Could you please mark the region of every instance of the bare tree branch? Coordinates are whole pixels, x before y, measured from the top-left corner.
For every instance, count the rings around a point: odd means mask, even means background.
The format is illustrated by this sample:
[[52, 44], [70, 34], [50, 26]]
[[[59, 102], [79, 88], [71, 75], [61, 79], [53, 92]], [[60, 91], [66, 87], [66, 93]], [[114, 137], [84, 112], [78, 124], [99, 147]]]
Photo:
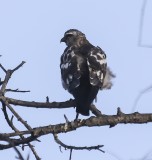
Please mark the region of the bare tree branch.
[[24, 121], [20, 115], [10, 106], [12, 105], [8, 105], [10, 104], [5, 100], [2, 100], [2, 101], [9, 109], [15, 116], [18, 120], [19, 121], [30, 131], [32, 130], [32, 127], [29, 126], [26, 121]]
[[141, 124], [145, 123], [152, 122], [152, 114], [141, 114], [137, 112], [136, 112], [132, 114], [111, 115], [104, 115], [99, 117], [95, 117], [93, 116], [87, 119], [84, 119], [80, 120], [80, 119], [72, 121], [68, 123], [64, 123], [39, 127], [33, 128], [30, 132], [29, 130], [21, 131], [17, 133], [5, 133], [4, 135], [7, 137], [11, 137], [21, 135], [31, 134], [32, 131], [34, 137], [35, 136], [40, 136], [50, 134], [66, 133], [77, 129], [83, 127], [105, 126], [107, 125], [111, 126], [115, 126], [118, 124]]
[[143, 0], [143, 4], [142, 5], [140, 19], [139, 30], [138, 45], [139, 47], [152, 48], [152, 45], [147, 44], [143, 44], [142, 42], [143, 34], [143, 28], [144, 24], [145, 14], [147, 3], [148, 0]]
[[14, 147], [14, 146], [18, 146], [24, 144], [28, 144], [30, 142], [34, 141], [39, 137], [30, 136], [26, 138], [22, 139], [18, 138], [20, 139], [14, 139], [10, 138], [7, 136], [4, 135], [6, 134], [0, 134], [0, 139], [1, 141], [5, 141], [8, 142], [8, 137], [9, 139], [13, 144], [13, 145], [9, 143], [10, 144], [0, 144], [0, 150], [8, 149]]
[[2, 64], [0, 64], [0, 68], [6, 73], [7, 72], [5, 68], [4, 68]]
[[[56, 109], [54, 108], [61, 109], [74, 107], [76, 106], [75, 101], [75, 100], [70, 99], [70, 100], [63, 102], [38, 102], [30, 101], [32, 102], [27, 101], [19, 100], [6, 97], [7, 102], [10, 104], [16, 105], [19, 106], [28, 107], [41, 108]], [[98, 116], [102, 116], [102, 115], [101, 111], [98, 110], [95, 105], [91, 105], [90, 108], [90, 109], [94, 115]], [[1, 96], [0, 99], [1, 101]]]
[[93, 150], [98, 150], [104, 153], [104, 151], [100, 149], [100, 148], [104, 146], [105, 145], [101, 145], [86, 147], [88, 146], [83, 147], [79, 147], [67, 145], [62, 142], [61, 143], [61, 139], [60, 141], [57, 135], [58, 134], [53, 134], [54, 138], [56, 142], [57, 143], [63, 147], [63, 148], [73, 150], [90, 150], [88, 151]]
[[14, 146], [14, 143], [8, 138], [6, 138], [5, 141], [6, 141], [11, 144], [11, 145], [14, 149], [16, 152], [18, 156], [19, 157], [15, 157], [20, 160], [24, 160], [24, 159], [22, 155], [19, 150], [18, 150], [16, 146]]
[[135, 111], [137, 107], [137, 105], [140, 99], [143, 95], [144, 94], [152, 90], [152, 85], [149, 86], [141, 91], [136, 98], [132, 108], [132, 112], [136, 112]]
[[24, 61], [22, 61], [19, 65], [12, 70], [12, 74], [14, 72], [24, 65], [24, 63], [27, 63]]
[[[17, 67], [12, 70], [6, 70], [1, 64], [0, 66], [2, 69], [6, 74], [0, 90], [0, 100], [2, 104], [5, 118], [8, 124], [14, 131], [15, 132], [9, 133], [0, 133], [0, 141], [5, 141], [9, 143], [10, 144], [0, 144], [0, 150], [11, 148], [21, 145], [27, 144], [30, 148], [35, 156], [36, 160], [40, 160], [40, 159], [30, 142], [37, 140], [38, 137], [49, 134], [53, 134], [54, 136], [55, 141], [63, 147], [70, 150], [70, 160], [72, 159], [72, 151], [75, 150], [81, 150], [85, 149], [90, 150], [95, 149], [99, 150], [103, 152], [100, 148], [104, 145], [100, 145], [88, 147], [82, 147], [70, 146], [65, 144], [58, 139], [57, 134], [62, 133], [70, 132], [75, 130], [81, 127], [87, 127], [102, 126], [109, 125], [109, 127], [113, 127], [117, 125], [118, 124], [133, 124], [131, 123], [138, 124], [152, 122], [152, 113], [146, 114], [141, 114], [137, 112], [130, 114], [126, 114], [121, 111], [119, 107], [116, 115], [102, 115], [102, 113], [97, 109], [95, 105], [90, 105], [90, 109], [95, 116], [93, 116], [87, 119], [81, 119], [83, 120], [77, 119], [75, 120], [70, 122], [65, 115], [66, 123], [64, 123], [39, 127], [32, 128], [27, 122], [23, 120], [21, 116], [17, 113], [11, 105], [15, 105], [27, 107], [42, 108], [46, 108], [50, 109], [55, 108], [60, 108], [58, 109], [74, 107], [76, 106], [75, 101], [70, 99], [69, 101], [61, 102], [49, 102], [49, 98], [47, 96], [45, 104], [44, 102], [26, 101], [19, 100], [10, 98], [5, 96], [6, 91], [13, 91], [18, 92], [18, 90], [6, 89], [8, 83], [10, 79], [12, 74], [22, 66], [26, 62], [22, 61], [24, 62], [20, 63]], [[21, 131], [16, 128], [13, 123], [13, 118], [10, 120], [7, 113], [7, 108], [11, 111], [16, 118], [27, 128], [27, 130]], [[13, 138], [17, 136], [21, 137], [19, 139], [15, 138]], [[9, 140], [11, 142], [8, 142], [8, 138]], [[18, 156], [20, 157], [18, 152]], [[22, 91], [25, 92], [27, 91]]]
[[75, 150], [88, 150], [89, 151], [94, 150], [98, 150], [104, 153], [106, 153], [104, 151], [100, 149], [101, 147], [102, 149], [103, 145], [92, 146], [88, 147], [87, 146], [83, 147], [79, 147], [67, 145], [60, 140], [59, 139], [57, 134], [53, 134], [55, 142], [60, 145], [60, 151], [61, 149], [61, 145], [65, 150], [69, 149], [70, 151], [70, 155], [69, 160], [73, 159], [72, 158], [72, 151]]
[[29, 90], [25, 91], [17, 89], [6, 89], [5, 92], [17, 92], [22, 93], [31, 92]]
[[[16, 133], [20, 131], [13, 125], [13, 117], [12, 117], [10, 122], [6, 109], [6, 105], [3, 103], [2, 102], [3, 108], [3, 110], [5, 118], [8, 124]], [[27, 143], [29, 147], [32, 151], [34, 155], [37, 160], [41, 160], [40, 159], [38, 155], [33, 146], [29, 143]], [[20, 153], [15, 146], [14, 148], [19, 155], [20, 157], [20, 154], [18, 153]], [[21, 140], [22, 139], [24, 139], [26, 138], [22, 135], [20, 135]]]
[[[67, 101], [63, 102], [50, 102], [52, 103], [48, 102], [37, 102], [33, 101], [29, 102], [31, 101], [26, 101], [14, 99], [12, 98], [6, 97], [7, 102], [10, 104], [16, 105], [19, 106], [28, 107], [41, 108], [56, 109], [54, 108], [61, 109], [66, 108], [75, 107], [75, 103], [73, 99], [72, 101], [71, 99]], [[0, 101], [2, 98], [3, 97], [0, 97]]]
[[[6, 74], [4, 82], [3, 81], [1, 89], [0, 91], [1, 95], [3, 98], [1, 101], [2, 103], [4, 115], [6, 120], [8, 124], [15, 132], [19, 132], [19, 131], [13, 124], [13, 117], [11, 120], [10, 122], [6, 109], [6, 105], [10, 110], [21, 123], [29, 130], [33, 129], [19, 116], [19, 115], [11, 106], [6, 100], [7, 99], [3, 97], [5, 93], [5, 92], [9, 91], [20, 92], [28, 92], [26, 91], [19, 91], [18, 89], [16, 90], [6, 89], [6, 86], [13, 72], [14, 72], [21, 67], [22, 67], [25, 62], [23, 61], [22, 63], [17, 66], [17, 67], [12, 70], [8, 70], [6, 71], [4, 67], [1, 64], [1, 67]], [[38, 155], [32, 145], [28, 142], [27, 143], [29, 147], [32, 151], [34, 155], [37, 160], [41, 160], [40, 159]], [[14, 148], [18, 154], [20, 159], [24, 159], [23, 158], [18, 150], [15, 146], [14, 142], [12, 142], [11, 145], [13, 145]], [[25, 139], [23, 135], [20, 135], [20, 137], [23, 141]]]
[[7, 84], [10, 78], [12, 73], [11, 70], [7, 70], [9, 71], [6, 71], [6, 75], [4, 80], [0, 91], [0, 95], [4, 95]]

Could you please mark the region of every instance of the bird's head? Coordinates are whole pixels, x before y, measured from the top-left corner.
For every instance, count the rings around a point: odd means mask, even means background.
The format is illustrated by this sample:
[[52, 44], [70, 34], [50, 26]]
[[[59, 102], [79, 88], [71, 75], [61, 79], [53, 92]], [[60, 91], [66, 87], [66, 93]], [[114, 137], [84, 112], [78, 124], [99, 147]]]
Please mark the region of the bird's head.
[[65, 42], [68, 47], [73, 46], [78, 46], [78, 47], [82, 45], [86, 39], [85, 34], [84, 34], [80, 31], [75, 29], [71, 29], [67, 31], [66, 31], [63, 38], [62, 38], [60, 42]]

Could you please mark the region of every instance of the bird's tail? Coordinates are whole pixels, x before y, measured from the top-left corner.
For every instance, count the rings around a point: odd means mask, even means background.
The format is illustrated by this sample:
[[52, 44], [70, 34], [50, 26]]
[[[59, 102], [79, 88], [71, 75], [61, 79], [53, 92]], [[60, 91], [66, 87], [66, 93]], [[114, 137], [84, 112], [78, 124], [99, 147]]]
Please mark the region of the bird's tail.
[[81, 114], [85, 116], [89, 116], [90, 105], [91, 105], [94, 99], [95, 99], [98, 92], [99, 88], [98, 86], [92, 86], [90, 89], [89, 93], [86, 93], [84, 94], [85, 96], [86, 97], [82, 96], [78, 99], [80, 100], [77, 100], [76, 104], [77, 106], [76, 108], [76, 112]]
[[89, 116], [89, 112], [90, 104], [87, 104], [83, 103], [85, 104], [80, 103], [82, 104], [77, 103], [76, 110], [76, 112], [81, 114], [85, 116]]

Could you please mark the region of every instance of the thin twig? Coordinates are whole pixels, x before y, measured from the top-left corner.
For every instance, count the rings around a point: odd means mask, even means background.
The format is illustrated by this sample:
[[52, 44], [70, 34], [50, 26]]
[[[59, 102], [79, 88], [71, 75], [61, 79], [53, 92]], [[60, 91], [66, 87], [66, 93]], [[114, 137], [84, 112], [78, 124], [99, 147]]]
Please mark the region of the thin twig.
[[147, 0], [143, 0], [143, 2], [141, 10], [140, 21], [139, 28], [139, 32], [138, 45], [141, 46], [142, 40], [143, 29], [144, 21], [145, 13], [146, 3], [147, 5]]
[[22, 63], [17, 66], [17, 67], [12, 70], [7, 70], [6, 72], [6, 70], [0, 63], [0, 66], [2, 69], [6, 74], [5, 78], [0, 91], [2, 92], [0, 93], [4, 95], [6, 88], [6, 86], [8, 82], [11, 77], [12, 73], [14, 72], [22, 66], [24, 66], [22, 65], [26, 62], [22, 61]]
[[143, 0], [143, 4], [142, 5], [140, 19], [139, 30], [138, 45], [140, 47], [152, 48], [152, 45], [144, 44], [142, 43], [143, 33], [143, 28], [144, 24], [145, 14], [147, 3], [148, 0]]
[[69, 121], [66, 115], [64, 113], [64, 117], [66, 121], [67, 124]]
[[[12, 148], [14, 146], [20, 146], [18, 145], [26, 144], [30, 142], [35, 141], [35, 139], [38, 137], [30, 136], [29, 137], [22, 139], [18, 138], [20, 139], [14, 139], [10, 138], [11, 141], [13, 142], [13, 146], [12, 145], [12, 144], [0, 144], [0, 150], [4, 150], [7, 149]], [[7, 141], [6, 137], [7, 138], [9, 137], [5, 136], [5, 138], [1, 138], [2, 141]]]
[[19, 157], [15, 157], [20, 160], [24, 160], [23, 156], [22, 155], [18, 149], [16, 148], [18, 147], [13, 146], [15, 147], [13, 147], [16, 152], [17, 152], [18, 156]]
[[2, 102], [5, 104], [14, 115], [18, 120], [19, 121], [30, 131], [33, 129], [29, 126], [31, 125], [28, 125], [26, 121], [24, 121], [20, 115], [15, 111], [7, 101], [3, 100]]
[[105, 150], [106, 154], [108, 154], [115, 158], [117, 160], [122, 160], [122, 157], [120, 157], [114, 153], [110, 151], [106, 150], [106, 152]]
[[[3, 108], [4, 115], [6, 120], [8, 124], [16, 133], [20, 131], [13, 125], [13, 116], [10, 121], [6, 110], [6, 105], [10, 110], [21, 123], [29, 130], [33, 129], [19, 116], [19, 115], [11, 106], [6, 100], [6, 98], [2, 97], [3, 100], [1, 100]], [[5, 78], [2, 84], [1, 91], [0, 89], [1, 95], [2, 96], [4, 96], [5, 92], [9, 91], [16, 92], [30, 92], [28, 91], [19, 91], [18, 89], [14, 90], [10, 89], [6, 89], [7, 84], [9, 80], [11, 77], [12, 73], [19, 69], [21, 67], [22, 67], [25, 62], [24, 61], [17, 66], [17, 67], [12, 70], [7, 70], [6, 72], [6, 70], [0, 63], [0, 66], [2, 69], [6, 74]], [[34, 155], [37, 160], [41, 160], [40, 159], [38, 155], [32, 145], [28, 142], [27, 143], [28, 145], [32, 151]], [[20, 135], [21, 139], [24, 140], [25, 140], [24, 136], [22, 135]], [[17, 152], [17, 148], [15, 148], [16, 150]], [[35, 139], [35, 138], [36, 137], [32, 138]]]
[[53, 134], [54, 138], [56, 142], [57, 143], [66, 149], [75, 150], [90, 150], [88, 151], [93, 150], [98, 150], [104, 153], [104, 151], [99, 148], [101, 148], [105, 145], [101, 145], [86, 147], [88, 146], [83, 147], [79, 147], [67, 145], [60, 141], [57, 135], [58, 134]]
[[30, 92], [30, 90], [25, 91], [17, 89], [6, 89], [5, 92], [16, 92], [23, 93]]
[[12, 73], [17, 70], [25, 64], [23, 63], [27, 63], [24, 61], [22, 61], [19, 65], [12, 70]]
[[133, 105], [132, 110], [131, 112], [135, 112], [135, 111], [137, 107], [137, 105], [140, 99], [143, 95], [149, 91], [151, 91], [152, 89], [152, 85], [149, 86], [141, 91], [136, 98]]
[[46, 100], [46, 102], [49, 103], [49, 97], [47, 95]]
[[[4, 115], [7, 122], [10, 127], [17, 133], [20, 131], [13, 125], [13, 118], [14, 116], [11, 117], [11, 119], [10, 121], [6, 110], [6, 105], [3, 103], [2, 103]], [[41, 159], [38, 155], [33, 146], [28, 142], [29, 143], [27, 143], [29, 147], [32, 151], [36, 159], [39, 160]], [[20, 135], [21, 139], [25, 139], [26, 138], [22, 135]]]
[[142, 160], [148, 160], [149, 159], [150, 160], [152, 157], [152, 150], [148, 151], [141, 159]]
[[6, 73], [7, 72], [5, 68], [4, 68], [2, 64], [0, 64], [0, 68]]
[[18, 156], [19, 157], [15, 157], [20, 160], [24, 160], [24, 159], [21, 153], [17, 148], [18, 147], [14, 146], [14, 144], [9, 138], [5, 140], [10, 144], [11, 144], [11, 145], [14, 149], [16, 152]]
[[70, 155], [69, 160], [72, 160], [72, 149], [70, 149]]

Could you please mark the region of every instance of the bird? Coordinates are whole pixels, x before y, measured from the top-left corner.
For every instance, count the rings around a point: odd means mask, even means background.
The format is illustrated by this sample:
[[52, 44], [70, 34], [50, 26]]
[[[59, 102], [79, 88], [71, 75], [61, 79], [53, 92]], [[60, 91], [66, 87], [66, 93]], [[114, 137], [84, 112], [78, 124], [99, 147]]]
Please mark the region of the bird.
[[109, 67], [107, 67], [106, 56], [105, 52], [99, 47], [98, 46], [96, 47], [89, 42], [86, 37], [85, 34], [80, 31], [76, 29], [70, 29], [65, 32], [63, 38], [59, 41], [65, 43], [67, 47], [65, 49], [61, 57], [60, 61], [61, 77], [63, 88], [69, 92], [71, 94], [72, 94], [75, 99], [76, 105], [76, 113], [79, 114], [86, 116], [89, 116], [90, 105], [92, 104], [97, 95], [99, 90], [106, 89], [110, 89], [112, 85], [111, 79], [115, 76], [111, 71]]

